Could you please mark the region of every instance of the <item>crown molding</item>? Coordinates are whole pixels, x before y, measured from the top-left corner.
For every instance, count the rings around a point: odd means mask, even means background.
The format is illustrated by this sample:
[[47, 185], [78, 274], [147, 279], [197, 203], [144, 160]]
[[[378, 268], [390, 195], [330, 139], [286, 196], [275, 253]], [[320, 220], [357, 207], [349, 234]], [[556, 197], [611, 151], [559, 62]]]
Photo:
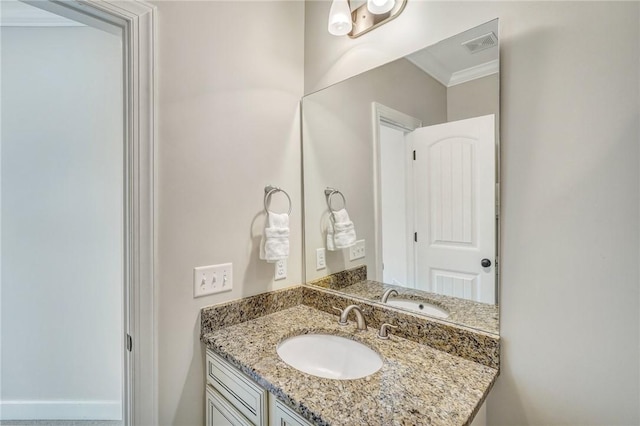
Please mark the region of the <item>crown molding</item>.
[[430, 54], [423, 54], [418, 58], [406, 57], [409, 61], [446, 87], [451, 87], [457, 85], [476, 79], [500, 72], [499, 71], [499, 60], [494, 60], [475, 66], [465, 69], [453, 72], [449, 71], [440, 61]]
[[486, 63], [462, 70], [453, 73], [450, 77], [447, 87], [458, 85], [466, 82], [491, 75], [499, 72], [499, 60], [496, 59]]
[[424, 54], [417, 60], [408, 55], [407, 59], [412, 63], [446, 87], [449, 83], [451, 73], [443, 64], [430, 54]]

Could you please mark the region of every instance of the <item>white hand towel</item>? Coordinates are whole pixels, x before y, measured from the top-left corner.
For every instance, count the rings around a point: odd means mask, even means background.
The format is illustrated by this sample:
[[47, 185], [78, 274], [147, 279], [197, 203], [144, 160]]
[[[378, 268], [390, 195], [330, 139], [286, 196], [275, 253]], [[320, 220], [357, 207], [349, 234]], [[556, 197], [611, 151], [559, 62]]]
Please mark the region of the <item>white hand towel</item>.
[[289, 258], [289, 215], [285, 213], [283, 214], [268, 212], [266, 224], [260, 246], [260, 259], [265, 260], [270, 263], [274, 263], [280, 260]]
[[354, 224], [350, 219], [346, 209], [342, 209], [331, 213], [329, 223], [327, 230], [327, 250], [332, 251], [353, 246], [356, 242], [356, 236]]

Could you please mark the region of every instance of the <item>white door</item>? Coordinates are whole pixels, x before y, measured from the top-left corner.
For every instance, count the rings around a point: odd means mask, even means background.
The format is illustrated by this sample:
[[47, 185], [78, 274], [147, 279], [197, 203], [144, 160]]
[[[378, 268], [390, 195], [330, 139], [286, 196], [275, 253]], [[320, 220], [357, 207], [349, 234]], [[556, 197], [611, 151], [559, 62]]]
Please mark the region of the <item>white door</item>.
[[[415, 149], [414, 177], [416, 216], [416, 247], [417, 271], [416, 288], [441, 294], [492, 304], [496, 303], [495, 282], [496, 225], [495, 202], [495, 154], [494, 115], [479, 117], [416, 129], [407, 135], [407, 142]], [[489, 261], [491, 266], [481, 266]]]

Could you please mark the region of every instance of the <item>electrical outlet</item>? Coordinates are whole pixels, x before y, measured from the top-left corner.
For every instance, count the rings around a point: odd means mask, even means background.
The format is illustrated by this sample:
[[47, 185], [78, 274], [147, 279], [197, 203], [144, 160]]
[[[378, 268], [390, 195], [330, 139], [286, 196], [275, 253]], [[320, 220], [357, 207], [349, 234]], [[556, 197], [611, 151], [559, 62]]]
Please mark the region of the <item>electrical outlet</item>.
[[364, 258], [366, 254], [365, 251], [365, 240], [358, 240], [354, 245], [349, 248], [349, 255], [350, 261], [353, 261], [359, 259]]
[[194, 268], [194, 298], [200, 297], [212, 294], [229, 291], [233, 288], [233, 284], [232, 263], [227, 263], [225, 264], [213, 265], [198, 267]]
[[275, 269], [274, 280], [281, 280], [286, 278], [287, 276], [287, 260], [285, 259], [280, 259], [282, 260], [278, 260], [275, 264]]
[[316, 270], [326, 269], [326, 253], [325, 248], [318, 248], [316, 251]]

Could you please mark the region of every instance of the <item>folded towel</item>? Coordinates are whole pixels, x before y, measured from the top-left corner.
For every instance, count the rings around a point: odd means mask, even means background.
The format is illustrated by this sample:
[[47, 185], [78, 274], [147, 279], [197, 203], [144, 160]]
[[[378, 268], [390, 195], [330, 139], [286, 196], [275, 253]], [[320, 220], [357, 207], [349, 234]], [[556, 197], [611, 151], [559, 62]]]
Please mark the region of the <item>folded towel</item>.
[[270, 263], [274, 263], [280, 260], [289, 258], [289, 215], [285, 213], [283, 214], [268, 212], [266, 223], [260, 246], [260, 259], [265, 260]]
[[352, 246], [356, 243], [356, 235], [353, 223], [350, 219], [346, 209], [342, 209], [331, 213], [329, 223], [327, 230], [327, 250], [332, 251], [345, 248]]

